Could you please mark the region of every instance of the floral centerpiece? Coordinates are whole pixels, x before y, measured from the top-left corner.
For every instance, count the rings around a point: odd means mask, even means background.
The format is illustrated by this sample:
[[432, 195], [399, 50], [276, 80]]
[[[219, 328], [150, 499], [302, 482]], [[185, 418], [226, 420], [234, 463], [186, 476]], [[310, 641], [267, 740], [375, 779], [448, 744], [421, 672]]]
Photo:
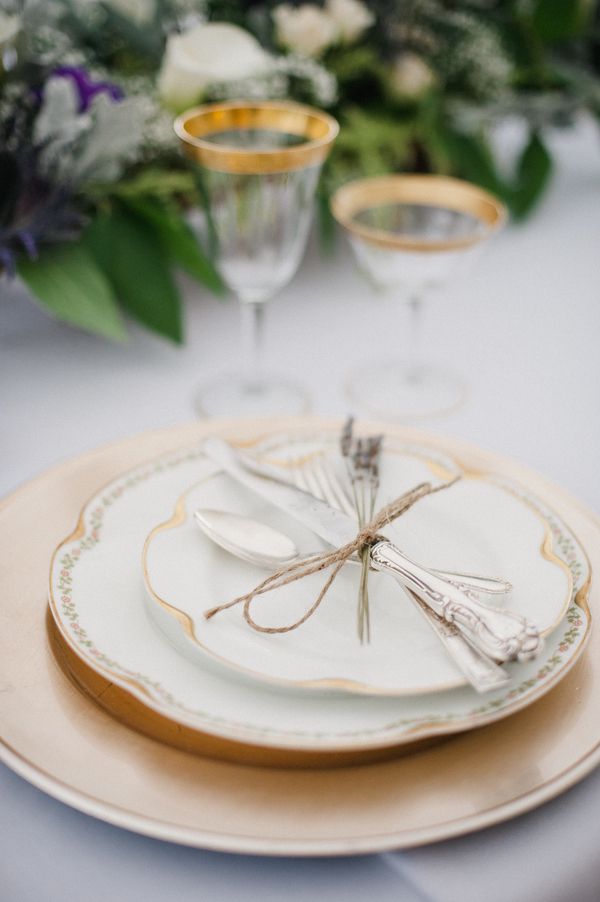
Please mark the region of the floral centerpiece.
[[[116, 340], [126, 337], [124, 313], [175, 342], [182, 340], [182, 318], [176, 271], [181, 268], [215, 294], [224, 291], [207, 243], [203, 246], [188, 214], [203, 204], [202, 183], [181, 158], [172, 130], [173, 114], [206, 99], [291, 97], [332, 111], [343, 128], [320, 185], [323, 237], [332, 234], [327, 198], [338, 185], [355, 176], [407, 170], [453, 173], [479, 183], [503, 198], [518, 219], [529, 211], [547, 184], [552, 164], [542, 136], [547, 125], [568, 125], [580, 109], [600, 112], [599, 49], [594, 0], [373, 0], [327, 0], [323, 3], [281, 3], [211, 0], [0, 0], [0, 278], [20, 277], [47, 311], [68, 322]], [[511, 114], [526, 123], [527, 138], [510, 174], [499, 170], [488, 140], [489, 126]]]

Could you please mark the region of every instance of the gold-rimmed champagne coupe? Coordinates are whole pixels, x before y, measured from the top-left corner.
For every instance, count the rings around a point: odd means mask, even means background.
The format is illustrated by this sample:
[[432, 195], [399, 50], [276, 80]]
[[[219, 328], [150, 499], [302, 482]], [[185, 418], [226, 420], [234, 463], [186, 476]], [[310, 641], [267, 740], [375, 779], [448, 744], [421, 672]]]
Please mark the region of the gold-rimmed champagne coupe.
[[406, 304], [411, 321], [398, 326], [399, 341], [405, 348], [405, 358], [391, 362], [378, 362], [350, 376], [347, 389], [353, 401], [366, 410], [386, 416], [411, 419], [436, 415], [454, 409], [464, 397], [465, 387], [460, 377], [435, 365], [423, 363], [420, 354], [420, 322], [423, 299], [466, 272], [484, 244], [506, 221], [506, 209], [495, 197], [473, 184], [449, 177], [407, 174], [378, 177], [353, 181], [338, 189], [331, 201], [333, 215], [346, 231], [360, 269], [375, 288]]
[[175, 129], [186, 153], [198, 167], [208, 201], [219, 269], [227, 285], [240, 301], [243, 331], [242, 338], [244, 365], [239, 372], [202, 385], [196, 395], [196, 409], [203, 415], [253, 415], [298, 412], [306, 408], [307, 398], [302, 387], [280, 378], [270, 377], [263, 372], [261, 348], [265, 304], [293, 279], [304, 252], [312, 216], [315, 191], [322, 166], [340, 129], [333, 117], [313, 108], [290, 102], [237, 102], [203, 105], [184, 113], [175, 120]]

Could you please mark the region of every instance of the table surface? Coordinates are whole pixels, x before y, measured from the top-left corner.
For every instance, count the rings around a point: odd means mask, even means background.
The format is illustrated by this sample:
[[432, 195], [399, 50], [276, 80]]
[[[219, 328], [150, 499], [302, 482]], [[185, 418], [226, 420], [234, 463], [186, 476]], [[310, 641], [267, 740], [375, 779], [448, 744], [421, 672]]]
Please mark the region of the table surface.
[[[561, 797], [520, 818], [471, 836], [413, 850], [345, 859], [261, 859], [194, 850], [141, 837], [97, 821], [51, 799], [0, 765], [0, 897], [3, 902], [102, 902], [106, 900], [196, 900], [281, 899], [360, 900], [368, 893], [379, 900], [450, 902], [561, 900], [568, 896], [582, 902], [600, 898], [600, 860], [597, 854], [600, 769]], [[600, 410], [597, 403], [600, 380], [600, 270], [598, 263], [600, 224], [600, 141], [593, 123], [582, 120], [574, 130], [549, 135], [557, 166], [549, 192], [527, 224], [511, 226], [493, 242], [467, 279], [443, 292], [426, 310], [424, 326], [427, 355], [463, 375], [469, 386], [468, 400], [457, 412], [420, 424], [433, 432], [455, 436], [521, 459], [567, 489], [600, 514]], [[215, 300], [185, 283], [187, 344], [180, 350], [134, 327], [128, 346], [112, 345], [49, 320], [15, 287], [0, 287], [0, 494], [6, 493], [54, 463], [120, 437], [190, 419], [192, 390], [198, 382], [234, 368], [238, 351], [236, 304]], [[303, 381], [312, 392], [314, 413], [343, 415], [350, 409], [342, 389], [346, 373], [360, 363], [401, 353], [406, 311], [399, 305], [374, 299], [353, 267], [348, 250], [341, 240], [333, 256], [325, 258], [313, 243], [296, 278], [267, 313], [267, 359], [272, 368]], [[382, 312], [397, 319], [397, 329], [365, 328], [366, 318]], [[497, 137], [508, 159], [520, 135], [511, 127]]]

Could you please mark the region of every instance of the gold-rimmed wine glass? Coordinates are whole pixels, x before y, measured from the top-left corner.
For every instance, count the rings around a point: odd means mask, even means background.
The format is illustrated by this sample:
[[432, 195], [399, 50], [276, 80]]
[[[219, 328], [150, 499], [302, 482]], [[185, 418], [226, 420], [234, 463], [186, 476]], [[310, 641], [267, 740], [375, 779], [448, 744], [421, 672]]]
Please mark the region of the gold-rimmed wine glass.
[[307, 407], [304, 388], [285, 379], [269, 376], [263, 371], [261, 349], [265, 304], [294, 277], [305, 249], [321, 167], [340, 129], [335, 119], [317, 109], [290, 102], [233, 102], [203, 105], [184, 113], [175, 120], [175, 130], [187, 155], [198, 167], [208, 202], [219, 270], [228, 286], [241, 302], [243, 336], [243, 371], [207, 383], [195, 394], [197, 411], [204, 415], [254, 415], [299, 412]]
[[368, 178], [351, 182], [338, 189], [331, 201], [333, 215], [346, 231], [360, 270], [377, 290], [405, 303], [410, 313], [408, 329], [389, 320], [380, 312], [372, 329], [397, 328], [405, 351], [403, 359], [390, 362], [377, 362], [350, 376], [347, 387], [352, 400], [366, 410], [386, 416], [411, 419], [435, 415], [455, 408], [464, 396], [464, 384], [458, 376], [436, 365], [422, 362], [420, 348], [420, 322], [423, 299], [465, 273], [487, 240], [502, 227], [506, 219], [506, 208], [494, 196], [471, 183], [443, 176], [406, 174]]

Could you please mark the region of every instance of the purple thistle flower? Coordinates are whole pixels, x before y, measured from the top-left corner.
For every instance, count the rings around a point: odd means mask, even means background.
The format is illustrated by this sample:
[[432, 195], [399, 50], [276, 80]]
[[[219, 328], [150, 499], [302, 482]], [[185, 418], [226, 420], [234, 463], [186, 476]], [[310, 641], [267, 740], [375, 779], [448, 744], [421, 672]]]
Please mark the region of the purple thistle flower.
[[116, 103], [124, 98], [124, 92], [114, 83], [98, 81], [93, 81], [86, 69], [74, 66], [59, 66], [51, 73], [51, 77], [61, 77], [70, 79], [73, 83], [77, 90], [79, 101], [79, 112], [82, 113], [88, 110], [94, 98], [99, 94], [105, 93]]
[[38, 170], [38, 149], [26, 143], [12, 151], [0, 150], [0, 276], [14, 277], [17, 270], [17, 261], [24, 255], [30, 259], [36, 259], [40, 247], [77, 239], [85, 224], [84, 218], [74, 203], [68, 188], [51, 184]]
[[15, 233], [15, 237], [19, 239], [29, 258], [30, 259], [36, 259], [38, 255], [38, 251], [36, 239], [33, 233], [28, 228]]

